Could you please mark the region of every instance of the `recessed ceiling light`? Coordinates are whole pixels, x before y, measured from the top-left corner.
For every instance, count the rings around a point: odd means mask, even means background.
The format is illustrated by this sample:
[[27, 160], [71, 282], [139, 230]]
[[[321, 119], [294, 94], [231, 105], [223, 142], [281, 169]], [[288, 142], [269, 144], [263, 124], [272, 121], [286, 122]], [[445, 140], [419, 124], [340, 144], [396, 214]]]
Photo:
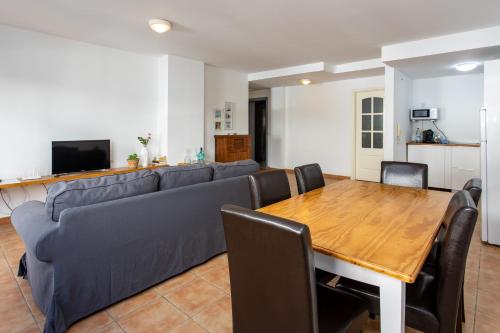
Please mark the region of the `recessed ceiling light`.
[[152, 19], [148, 21], [150, 28], [154, 31], [161, 34], [171, 30], [172, 26], [172, 25], [169, 21], [161, 19]]
[[467, 62], [463, 63], [457, 64], [454, 66], [456, 70], [463, 72], [474, 70], [479, 64], [480, 63], [474, 62]]
[[305, 79], [301, 79], [300, 82], [302, 85], [307, 85], [311, 84], [312, 81], [309, 79], [303, 78]]

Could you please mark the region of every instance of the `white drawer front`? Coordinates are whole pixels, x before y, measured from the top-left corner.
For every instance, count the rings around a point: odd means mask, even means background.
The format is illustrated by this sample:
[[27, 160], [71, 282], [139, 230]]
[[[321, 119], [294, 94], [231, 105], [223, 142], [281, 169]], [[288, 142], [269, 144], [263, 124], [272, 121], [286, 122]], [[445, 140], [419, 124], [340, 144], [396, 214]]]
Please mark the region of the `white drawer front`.
[[480, 177], [480, 149], [475, 147], [451, 147], [451, 186], [453, 190], [458, 190], [462, 189], [465, 183], [471, 178]]
[[430, 187], [445, 188], [447, 184], [445, 176], [446, 176], [445, 168], [446, 160], [446, 147], [441, 146], [419, 145], [408, 145], [408, 161], [411, 162], [427, 164], [428, 166], [428, 182]]

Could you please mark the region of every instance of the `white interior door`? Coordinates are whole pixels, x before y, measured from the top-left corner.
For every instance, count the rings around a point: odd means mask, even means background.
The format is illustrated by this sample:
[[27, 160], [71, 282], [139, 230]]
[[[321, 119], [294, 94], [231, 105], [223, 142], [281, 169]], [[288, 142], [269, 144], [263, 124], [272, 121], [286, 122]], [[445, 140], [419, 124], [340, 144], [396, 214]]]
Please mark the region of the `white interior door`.
[[383, 126], [384, 108], [384, 90], [376, 90], [356, 93], [356, 152], [356, 157], [355, 178], [359, 180], [378, 182], [380, 181], [380, 166], [383, 159], [383, 140], [384, 130]]

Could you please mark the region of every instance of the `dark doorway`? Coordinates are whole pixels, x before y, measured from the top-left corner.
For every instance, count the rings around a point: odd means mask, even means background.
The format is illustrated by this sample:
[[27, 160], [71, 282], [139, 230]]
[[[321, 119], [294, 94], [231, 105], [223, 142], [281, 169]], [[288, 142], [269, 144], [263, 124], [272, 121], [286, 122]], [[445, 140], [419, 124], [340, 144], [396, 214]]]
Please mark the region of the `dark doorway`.
[[249, 133], [251, 136], [252, 156], [255, 161], [259, 163], [262, 168], [267, 167], [267, 133], [268, 119], [267, 115], [268, 103], [268, 97], [264, 98], [255, 98], [249, 100]]

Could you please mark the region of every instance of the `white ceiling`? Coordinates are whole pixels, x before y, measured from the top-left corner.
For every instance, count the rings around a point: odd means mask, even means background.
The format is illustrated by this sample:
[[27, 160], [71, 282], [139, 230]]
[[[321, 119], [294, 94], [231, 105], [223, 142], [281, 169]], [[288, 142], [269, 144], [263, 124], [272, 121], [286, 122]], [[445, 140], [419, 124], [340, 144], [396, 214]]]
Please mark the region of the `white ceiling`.
[[[496, 47], [493, 47], [441, 54], [423, 57], [419, 57], [387, 62], [387, 64], [396, 68], [413, 79], [422, 78], [458, 75], [480, 73], [484, 72], [483, 63], [486, 61], [500, 58], [500, 46]], [[465, 62], [472, 62], [470, 61], [479, 63], [478, 67], [472, 71], [466, 72], [461, 72], [455, 69], [454, 65]]]
[[[167, 53], [204, 61], [209, 64], [246, 72], [254, 72], [321, 61], [337, 64], [380, 57], [380, 46], [411, 40], [493, 26], [500, 25], [500, 0], [447, 0], [433, 1], [411, 0], [317, 0], [313, 1], [289, 0], [127, 0], [0, 0], [0, 23], [96, 44], [141, 53], [155, 55]], [[171, 20], [174, 25], [173, 31], [164, 35], [158, 35], [149, 30], [146, 22], [151, 18], [163, 18]]]
[[305, 74], [300, 74], [280, 76], [273, 78], [250, 81], [249, 84], [249, 90], [255, 90], [266, 89], [274, 87], [292, 86], [301, 85], [300, 79], [306, 78], [311, 80], [311, 84], [315, 84], [327, 82], [373, 76], [384, 75], [384, 68], [375, 68], [377, 69], [361, 70], [339, 74], [335, 74], [326, 71], [312, 72]]

